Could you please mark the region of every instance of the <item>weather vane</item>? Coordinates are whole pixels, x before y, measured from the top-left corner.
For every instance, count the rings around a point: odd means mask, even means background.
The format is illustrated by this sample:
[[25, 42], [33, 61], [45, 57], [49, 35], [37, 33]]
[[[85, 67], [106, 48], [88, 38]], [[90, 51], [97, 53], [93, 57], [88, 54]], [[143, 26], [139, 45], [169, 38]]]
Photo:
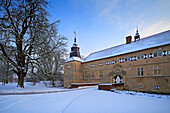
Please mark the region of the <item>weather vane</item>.
[[76, 31], [74, 31], [75, 36], [74, 41], [76, 44]]

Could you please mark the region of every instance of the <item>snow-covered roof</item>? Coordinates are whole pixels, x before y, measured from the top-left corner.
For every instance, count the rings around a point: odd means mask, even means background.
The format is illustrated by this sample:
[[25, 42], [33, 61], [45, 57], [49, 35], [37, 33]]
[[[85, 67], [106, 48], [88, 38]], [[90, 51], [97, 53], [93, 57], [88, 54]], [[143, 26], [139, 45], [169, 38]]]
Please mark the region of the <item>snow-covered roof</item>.
[[85, 58], [83, 62], [85, 62], [101, 59], [115, 56], [128, 53], [131, 52], [133, 52], [146, 49], [160, 46], [170, 44], [170, 30], [154, 35], [144, 38], [140, 39], [141, 40], [134, 42], [129, 43], [131, 44], [124, 44], [117, 46], [106, 49], [92, 53], [88, 56]]
[[65, 61], [66, 64], [66, 62], [75, 61], [83, 62], [83, 60], [79, 57], [72, 57]]

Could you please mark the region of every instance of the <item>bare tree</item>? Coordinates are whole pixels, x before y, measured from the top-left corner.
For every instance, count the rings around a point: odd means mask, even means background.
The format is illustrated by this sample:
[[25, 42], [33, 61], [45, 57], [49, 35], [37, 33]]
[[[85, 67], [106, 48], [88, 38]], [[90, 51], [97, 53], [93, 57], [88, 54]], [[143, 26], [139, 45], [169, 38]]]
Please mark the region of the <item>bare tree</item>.
[[[61, 45], [63, 45], [59, 43], [61, 43], [65, 44], [65, 38], [63, 37], [58, 36], [57, 33], [56, 24], [59, 22], [50, 23], [48, 19], [48, 14], [46, 10], [48, 3], [46, 0], [0, 0], [0, 29], [2, 36], [0, 42], [0, 44], [1, 50], [6, 59], [10, 64], [12, 66], [13, 70], [18, 77], [18, 86], [24, 88], [24, 79], [27, 74], [28, 71], [30, 66], [35, 67], [39, 66], [40, 68], [41, 66], [41, 62], [40, 62], [42, 58], [46, 57], [46, 55], [50, 53]], [[9, 38], [8, 40], [10, 48], [10, 54], [8, 54], [5, 47], [3, 42], [7, 39], [4, 30], [8, 30], [8, 34]], [[9, 55], [14, 53], [14, 58]], [[44, 49], [47, 48], [49, 49]]]

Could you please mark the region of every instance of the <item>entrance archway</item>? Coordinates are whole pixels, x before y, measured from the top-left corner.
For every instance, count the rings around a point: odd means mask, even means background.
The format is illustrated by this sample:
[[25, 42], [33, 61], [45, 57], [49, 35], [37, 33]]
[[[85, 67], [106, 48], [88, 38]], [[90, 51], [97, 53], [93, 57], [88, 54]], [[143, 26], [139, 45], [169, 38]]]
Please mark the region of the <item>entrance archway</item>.
[[116, 84], [123, 83], [123, 77], [120, 75], [115, 75], [117, 76], [113, 77], [113, 83]]

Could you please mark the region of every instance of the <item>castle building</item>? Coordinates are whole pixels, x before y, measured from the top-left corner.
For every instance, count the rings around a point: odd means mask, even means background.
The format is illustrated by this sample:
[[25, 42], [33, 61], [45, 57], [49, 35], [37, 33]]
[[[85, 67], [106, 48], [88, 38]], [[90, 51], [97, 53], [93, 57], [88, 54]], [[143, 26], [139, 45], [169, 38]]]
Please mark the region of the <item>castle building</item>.
[[154, 35], [147, 37], [141, 39], [137, 29], [133, 42], [131, 36], [126, 37], [126, 43], [121, 45], [116, 46], [92, 53], [84, 59], [81, 59], [80, 56], [79, 48], [76, 42], [76, 35], [75, 37], [73, 47], [71, 48], [70, 57], [69, 59], [65, 61], [64, 68], [64, 87], [70, 87], [76, 84], [92, 84], [109, 83], [113, 85], [119, 89], [119, 86], [124, 89], [128, 90], [141, 91], [151, 92], [164, 93], [170, 93], [170, 30]]

